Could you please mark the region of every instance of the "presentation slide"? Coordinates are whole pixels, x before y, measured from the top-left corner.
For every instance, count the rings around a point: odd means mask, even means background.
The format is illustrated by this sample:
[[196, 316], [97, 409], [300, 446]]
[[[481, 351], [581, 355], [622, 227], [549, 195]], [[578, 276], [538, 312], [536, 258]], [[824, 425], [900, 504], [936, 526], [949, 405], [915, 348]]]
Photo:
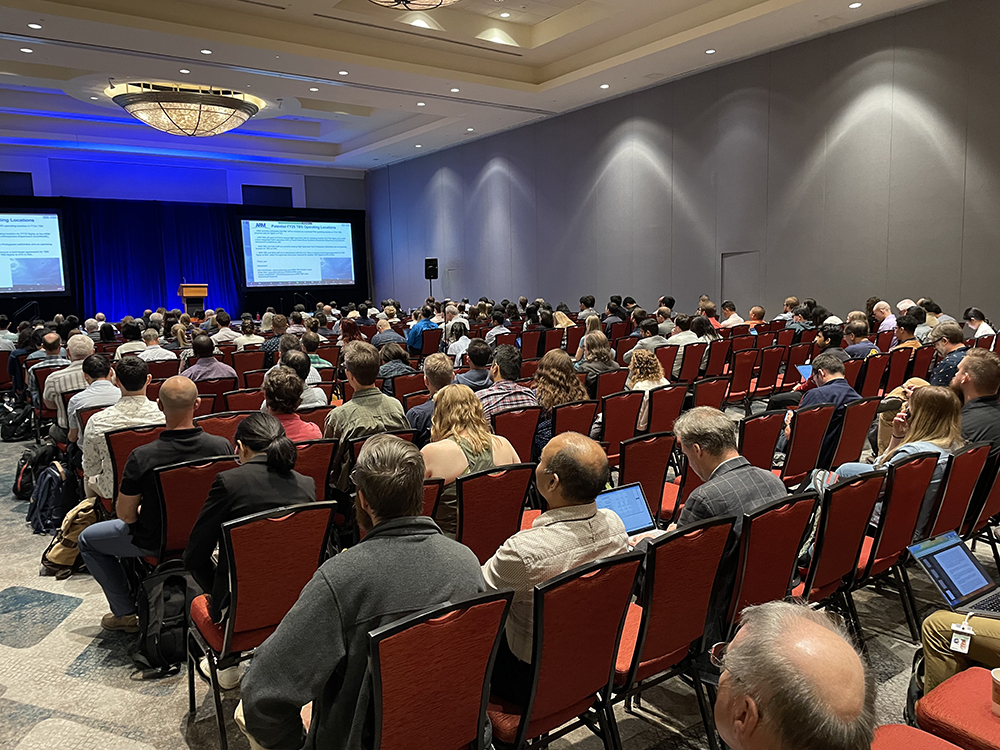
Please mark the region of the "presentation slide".
[[65, 292], [65, 284], [60, 234], [59, 217], [54, 214], [0, 214], [0, 293], [49, 292]]
[[351, 285], [355, 283], [352, 231], [350, 223], [250, 219], [242, 221], [246, 282], [248, 287]]

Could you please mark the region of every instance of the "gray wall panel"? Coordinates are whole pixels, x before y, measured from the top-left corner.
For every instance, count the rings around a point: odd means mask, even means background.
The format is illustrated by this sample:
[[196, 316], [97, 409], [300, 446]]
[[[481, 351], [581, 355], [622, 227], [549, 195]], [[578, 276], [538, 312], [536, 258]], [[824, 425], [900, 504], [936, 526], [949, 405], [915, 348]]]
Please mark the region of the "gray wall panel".
[[[393, 236], [390, 211], [387, 210], [368, 215], [370, 247], [379, 247], [382, 251], [372, 254], [371, 265], [374, 288], [381, 291], [382, 296], [378, 299], [395, 298], [395, 285], [393, 275], [393, 257], [392, 246]], [[368, 205], [380, 205], [391, 206], [389, 190], [389, 170], [380, 170], [370, 173], [365, 181]]]
[[366, 199], [365, 180], [352, 178], [318, 176], [314, 175], [304, 175], [304, 182], [306, 206], [312, 208], [366, 210]]

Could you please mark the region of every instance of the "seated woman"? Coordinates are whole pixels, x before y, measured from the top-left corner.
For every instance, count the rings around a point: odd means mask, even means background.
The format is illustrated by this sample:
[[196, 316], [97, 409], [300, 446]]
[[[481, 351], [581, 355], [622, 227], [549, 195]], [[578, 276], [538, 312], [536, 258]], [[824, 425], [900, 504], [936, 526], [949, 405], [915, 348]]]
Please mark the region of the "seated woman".
[[458, 477], [504, 465], [521, 463], [517, 453], [506, 438], [492, 435], [480, 401], [471, 389], [464, 385], [450, 384], [435, 393], [431, 432], [431, 442], [421, 450], [425, 463], [425, 477], [441, 477], [445, 481], [435, 520], [447, 536], [454, 538], [457, 527], [457, 490], [455, 482]]
[[[563, 404], [589, 399], [587, 392], [578, 378], [568, 354], [559, 348], [548, 352], [542, 357], [534, 377], [534, 388], [538, 404], [542, 409], [541, 417], [534, 436], [532, 452], [532, 461], [538, 461], [542, 451], [553, 435], [553, 418], [552, 409]], [[595, 315], [591, 319], [598, 320]]]
[[382, 347], [380, 354], [381, 364], [377, 376], [383, 380], [382, 392], [390, 396], [394, 396], [392, 378], [398, 375], [414, 374], [418, 372], [410, 365], [407, 352], [397, 343], [389, 343]]
[[[690, 322], [690, 331], [697, 337], [695, 342], [709, 344], [722, 338], [717, 332], [711, 320], [704, 316], [694, 316]], [[706, 348], [699, 370], [703, 372], [707, 367], [710, 351], [710, 347]]]
[[463, 356], [467, 350], [471, 341], [468, 335], [468, 328], [463, 321], [456, 320], [452, 325], [451, 330], [451, 334], [454, 340], [448, 347], [447, 353], [453, 360], [453, 366], [457, 368], [462, 366]]
[[986, 318], [982, 310], [975, 307], [969, 307], [964, 311], [963, 318], [967, 328], [973, 332], [973, 337], [976, 338], [995, 335], [995, 331]]
[[602, 329], [600, 317], [596, 315], [586, 317], [585, 332], [583, 337], [573, 358], [574, 363], [578, 362], [584, 358], [586, 354], [586, 335], [595, 332], [600, 332]]
[[669, 385], [669, 381], [665, 378], [661, 363], [653, 351], [642, 349], [635, 349], [630, 362], [629, 376], [626, 382], [626, 389], [644, 391], [644, 397], [637, 423], [637, 429], [641, 431], [647, 429], [649, 413], [649, 391], [659, 387]]
[[264, 384], [264, 390], [267, 409], [281, 424], [287, 437], [294, 442], [320, 439], [323, 435], [318, 425], [303, 420], [295, 411], [301, 406], [304, 382], [290, 367], [282, 365], [270, 372]]
[[577, 371], [586, 373], [586, 388], [590, 399], [597, 398], [598, 376], [603, 373], [619, 371], [621, 367], [615, 360], [607, 338], [603, 332], [595, 332], [585, 335], [584, 340], [586, 351], [584, 359], [574, 365]]

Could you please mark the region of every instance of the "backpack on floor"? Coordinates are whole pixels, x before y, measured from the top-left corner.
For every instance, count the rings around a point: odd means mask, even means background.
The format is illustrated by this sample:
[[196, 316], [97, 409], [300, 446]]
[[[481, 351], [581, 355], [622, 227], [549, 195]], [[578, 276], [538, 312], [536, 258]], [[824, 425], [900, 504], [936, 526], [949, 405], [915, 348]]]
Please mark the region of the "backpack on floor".
[[78, 502], [78, 485], [76, 476], [69, 472], [65, 466], [57, 461], [52, 461], [38, 476], [31, 498], [26, 519], [35, 534], [55, 534], [60, 527], [66, 515]]
[[76, 506], [67, 513], [56, 536], [42, 555], [40, 575], [53, 575], [59, 580], [64, 580], [85, 566], [79, 554], [78, 539], [83, 530], [98, 521], [96, 509], [95, 510], [96, 498], [89, 498]]
[[188, 614], [192, 600], [202, 592], [180, 560], [173, 560], [159, 565], [156, 570], [144, 578], [139, 588], [137, 606], [140, 632], [139, 647], [133, 658], [138, 667], [152, 677], [162, 677], [176, 674], [187, 657], [186, 647]]
[[4, 442], [17, 442], [26, 440], [31, 438], [33, 433], [33, 408], [28, 405], [16, 407], [5, 405], [0, 412], [0, 439]]
[[45, 443], [25, 449], [17, 463], [12, 491], [15, 498], [25, 501], [30, 500], [38, 475], [58, 457], [58, 450], [52, 443]]

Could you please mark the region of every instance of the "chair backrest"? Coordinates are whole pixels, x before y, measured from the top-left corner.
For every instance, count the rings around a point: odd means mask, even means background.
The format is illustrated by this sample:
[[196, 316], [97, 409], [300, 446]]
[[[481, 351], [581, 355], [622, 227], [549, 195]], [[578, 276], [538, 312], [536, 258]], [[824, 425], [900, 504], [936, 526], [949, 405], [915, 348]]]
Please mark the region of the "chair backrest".
[[424, 479], [423, 492], [423, 498], [422, 515], [434, 518], [435, 510], [444, 486], [444, 478], [436, 477]]
[[190, 533], [202, 509], [217, 474], [238, 466], [235, 455], [228, 455], [212, 458], [201, 458], [156, 468], [154, 474], [159, 496], [161, 519], [161, 535], [159, 557], [160, 563], [167, 557], [179, 556], [187, 546]]
[[[785, 328], [780, 328], [776, 330], [776, 343], [782, 346], [789, 347], [793, 344], [795, 331], [793, 329]], [[783, 321], [777, 321], [783, 325]]]
[[540, 361], [537, 357], [530, 359], [523, 359], [521, 364], [520, 373], [520, 377], [523, 379], [527, 378], [528, 379], [533, 378], [536, 371], [537, 371]]
[[438, 352], [443, 334], [443, 329], [438, 328], [436, 329], [425, 329], [422, 334], [422, 346], [421, 355], [426, 356]]
[[729, 329], [734, 331], [730, 339], [731, 343], [731, 351], [734, 352], [740, 351], [751, 348], [756, 348], [756, 337], [748, 333], [740, 335], [738, 335], [734, 329]]
[[244, 389], [259, 389], [262, 387], [265, 376], [268, 370], [266, 369], [261, 369], [259, 370], [253, 370], [245, 371], [242, 376]]
[[317, 500], [325, 500], [327, 493], [328, 482], [338, 441], [334, 439], [318, 439], [320, 440], [307, 441], [296, 443], [297, 455], [295, 471], [314, 480]]
[[539, 406], [529, 406], [504, 410], [496, 413], [490, 417], [494, 433], [504, 437], [510, 442], [519, 457], [523, 459], [530, 458], [535, 432], [541, 418], [542, 410]]
[[90, 418], [95, 414], [107, 408], [107, 406], [94, 406], [96, 407], [83, 408], [77, 409], [77, 417], [80, 424], [80, 428], [78, 441], [81, 440], [85, 432], [86, 426]]
[[732, 381], [730, 376], [722, 376], [694, 381], [692, 388], [694, 406], [708, 406], [718, 409], [722, 409]]
[[915, 350], [911, 362], [910, 377], [916, 377], [926, 380], [936, 353], [935, 348], [931, 345], [925, 345], [920, 348]]
[[[45, 383], [50, 375], [68, 366], [68, 365], [51, 366], [39, 367], [33, 371], [36, 379], [38, 393], [43, 395], [45, 387]], [[35, 408], [41, 411], [42, 417], [52, 417], [56, 414], [56, 410], [46, 408], [41, 398], [39, 398], [38, 403], [34, 404]]]
[[316, 424], [319, 428], [322, 435], [325, 429], [326, 419], [329, 413], [334, 407], [330, 405], [321, 405], [297, 410], [298, 416], [304, 421]]
[[798, 410], [792, 415], [791, 432], [786, 460], [780, 476], [788, 487], [800, 483], [808, 473], [817, 467], [822, 444], [836, 407], [829, 403], [825, 403]]
[[600, 373], [597, 377], [597, 399], [599, 400], [606, 396], [617, 393], [623, 390], [628, 377], [629, 371], [623, 368], [616, 371]]
[[243, 411], [259, 409], [265, 399], [263, 392], [258, 388], [245, 388], [223, 393], [223, 406], [228, 411]]
[[821, 503], [818, 529], [809, 571], [805, 578], [802, 596], [809, 601], [822, 601], [838, 591], [842, 585], [851, 583], [854, 577], [869, 522], [885, 478], [883, 472], [869, 472], [853, 477], [844, 479], [825, 489]]
[[739, 561], [728, 618], [729, 626], [727, 630], [731, 633], [739, 613], [747, 607], [783, 599], [788, 594], [800, 551], [818, 503], [815, 491], [782, 498], [744, 515], [741, 533]]
[[762, 327], [758, 327], [758, 333], [756, 337], [757, 341], [757, 348], [762, 349], [768, 348], [776, 344], [777, 333], [773, 332], [765, 331], [761, 330]]
[[706, 378], [716, 377], [722, 375], [732, 347], [732, 339], [720, 339], [709, 343], [709, 354], [704, 374]]
[[321, 344], [316, 353], [320, 358], [324, 359], [328, 362], [336, 369], [339, 364], [341, 347], [334, 344]]
[[990, 462], [990, 469], [993, 473], [992, 478], [985, 493], [985, 498], [981, 500], [982, 506], [978, 510], [978, 515], [970, 521], [963, 531], [963, 536], [968, 538], [985, 528], [993, 517], [1000, 513], [1000, 471], [995, 460]]
[[244, 351], [234, 352], [232, 355], [233, 366], [236, 371], [238, 378], [242, 381], [244, 372], [261, 369], [264, 367], [265, 352], [257, 350], [255, 351]]
[[148, 384], [146, 392], [147, 397], [150, 401], [157, 402], [159, 391], [166, 379], [154, 379]]
[[517, 333], [510, 333], [500, 334], [495, 337], [495, 346], [508, 345], [517, 346]]
[[869, 428], [873, 421], [881, 401], [877, 396], [871, 398], [852, 401], [845, 406], [840, 434], [835, 452], [829, 466], [823, 468], [837, 467], [845, 463], [858, 460], [863, 450]]
[[109, 431], [104, 434], [111, 462], [113, 475], [113, 499], [117, 498], [123, 469], [128, 458], [134, 449], [158, 439], [159, 435], [167, 428], [163, 425], [150, 425], [135, 427], [127, 427]]
[[758, 352], [753, 349], [744, 349], [733, 354], [733, 360], [730, 375], [732, 379], [729, 391], [725, 400], [730, 403], [737, 403], [745, 400], [752, 395], [752, 381], [754, 370], [758, 357]]
[[217, 410], [221, 411], [223, 407], [223, 399], [222, 397], [225, 392], [235, 390], [237, 386], [237, 381], [235, 377], [220, 378], [196, 381], [195, 385], [202, 400], [210, 402], [210, 413]]
[[675, 531], [652, 541], [648, 546], [642, 601], [642, 617], [626, 684], [631, 685], [673, 667], [693, 650], [698, 651], [704, 636], [714, 585], [735, 520], [732, 515], [713, 518]]
[[621, 442], [635, 436], [638, 417], [645, 394], [643, 391], [624, 391], [601, 398], [603, 441], [609, 443], [608, 450], [609, 459], [616, 466]]
[[621, 338], [626, 337], [635, 329], [632, 320], [628, 319], [623, 321], [612, 324], [610, 331], [609, 340], [614, 342]]
[[542, 331], [540, 330], [527, 330], [522, 332], [521, 337], [521, 345], [522, 359], [530, 359], [538, 357]]
[[581, 325], [577, 325], [567, 329], [566, 351], [572, 355], [574, 355], [579, 347], [585, 332], [585, 326]]
[[685, 345], [683, 349], [681, 366], [676, 381], [684, 383], [690, 383], [697, 379], [700, 371], [701, 363], [708, 345], [706, 342], [698, 342]]
[[815, 339], [818, 333], [818, 329], [813, 328], [802, 331], [799, 337], [799, 341], [802, 343], [812, 343]]
[[884, 353], [888, 352], [895, 334], [893, 330], [884, 331], [876, 333], [875, 344], [880, 351]]
[[[491, 674], [513, 593], [506, 591], [484, 594], [459, 603], [440, 606], [382, 627], [369, 633], [370, 668], [373, 682], [375, 714], [374, 750], [410, 750], [414, 745], [414, 729], [419, 727], [419, 742], [423, 747], [483, 750], [484, 732]], [[437, 678], [421, 689], [420, 700], [413, 700], [413, 675], [434, 674]]]
[[851, 359], [844, 362], [845, 374], [845, 378], [852, 388], [857, 388], [857, 380], [864, 364], [864, 359]]
[[423, 373], [418, 373], [413, 374], [399, 375], [391, 378], [393, 389], [393, 396], [403, 404], [406, 395], [426, 389]]
[[148, 373], [153, 379], [168, 378], [178, 374], [179, 370], [180, 360], [176, 358], [175, 359], [151, 361], [147, 362]]
[[912, 354], [916, 350], [909, 348], [901, 348], [889, 353], [889, 362], [888, 364], [884, 392], [887, 393], [903, 384]]
[[863, 376], [859, 393], [863, 398], [867, 398], [879, 395], [883, 376], [887, 367], [890, 355], [886, 353], [882, 353], [868, 356], [865, 361], [862, 370]]
[[563, 336], [563, 329], [559, 328], [556, 328], [544, 331], [542, 341], [542, 353], [561, 348]]
[[641, 435], [621, 442], [620, 452], [619, 486], [639, 482], [650, 509], [651, 514], [655, 517], [659, 509], [669, 463], [676, 443], [676, 437], [670, 432]]
[[949, 531], [960, 532], [970, 506], [974, 492], [985, 467], [991, 447], [989, 442], [979, 442], [966, 446], [951, 457], [945, 481], [942, 482], [943, 491], [939, 493], [940, 500], [928, 532], [924, 534], [925, 538], [931, 538]]
[[460, 477], [456, 481], [458, 515], [456, 539], [473, 550], [481, 564], [485, 563], [507, 539], [520, 530], [522, 512], [530, 483], [534, 474], [535, 463], [523, 463], [501, 466]]
[[758, 398], [766, 397], [776, 391], [780, 374], [780, 367], [787, 353], [785, 347], [777, 346], [760, 347], [758, 356], [759, 370], [753, 388], [752, 396]]
[[659, 361], [665, 377], [669, 379], [672, 377], [673, 368], [680, 346], [667, 344], [655, 348], [654, 353]]
[[200, 427], [207, 433], [225, 438], [231, 445], [235, 444], [235, 434], [240, 423], [248, 416], [256, 412], [256, 410], [245, 410], [241, 411], [234, 411], [220, 412], [194, 418], [195, 426]]
[[227, 555], [229, 566], [231, 604], [226, 626], [222, 657], [228, 655], [234, 634], [262, 630], [261, 639], [274, 630], [298, 599], [303, 588], [311, 579], [323, 558], [335, 506], [334, 502], [316, 502], [268, 511], [223, 523], [223, 554]]
[[597, 410], [600, 405], [598, 401], [585, 400], [570, 402], [554, 407], [552, 411], [552, 432], [553, 436], [566, 432], [577, 432], [584, 435], [588, 435], [596, 415]]
[[791, 390], [795, 385], [801, 382], [801, 376], [797, 368], [800, 365], [804, 365], [811, 354], [813, 344], [801, 342], [788, 346], [785, 370], [782, 377], [780, 390], [785, 391]]
[[403, 398], [403, 406], [405, 412], [417, 406], [425, 403], [432, 398], [428, 389], [419, 391], [407, 394]]
[[672, 432], [674, 422], [680, 415], [683, 408], [687, 392], [687, 385], [682, 384], [662, 386], [649, 391], [649, 411], [647, 428], [649, 433]]
[[702, 485], [703, 481], [695, 472], [687, 458], [682, 454], [678, 460], [680, 480], [675, 479], [673, 484], [677, 486], [677, 490], [674, 494], [674, 504], [672, 508], [665, 507], [662, 500], [659, 514], [656, 519], [662, 524], [669, 524], [675, 522], [679, 516], [683, 506], [693, 490]]
[[[534, 590], [534, 603], [532, 677], [529, 698], [522, 715], [514, 745], [521, 748], [527, 739], [540, 736], [585, 711], [599, 696], [608, 697], [619, 642], [642, 554], [633, 552], [585, 564], [536, 586]], [[586, 644], [586, 658], [581, 658], [580, 644]]]
[[784, 425], [786, 410], [782, 409], [763, 412], [743, 420], [740, 424], [739, 433], [739, 451], [754, 466], [770, 471], [772, 465], [776, 444]]

